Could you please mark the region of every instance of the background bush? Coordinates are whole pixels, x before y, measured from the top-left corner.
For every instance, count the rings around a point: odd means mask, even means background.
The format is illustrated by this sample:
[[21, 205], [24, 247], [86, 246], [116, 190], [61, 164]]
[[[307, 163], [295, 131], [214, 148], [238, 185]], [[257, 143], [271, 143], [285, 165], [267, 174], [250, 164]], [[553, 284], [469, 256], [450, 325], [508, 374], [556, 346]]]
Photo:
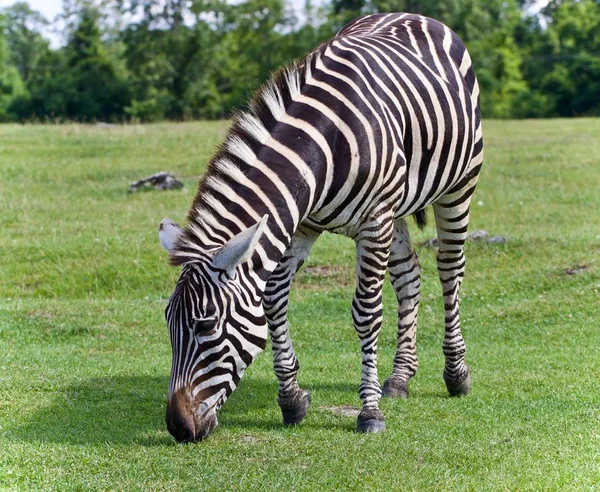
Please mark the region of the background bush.
[[[241, 107], [252, 93], [277, 67], [304, 54], [334, 34], [349, 20], [370, 12], [414, 11], [439, 19], [454, 29], [465, 41], [474, 60], [482, 91], [482, 111], [487, 118], [526, 118], [600, 115], [600, 0], [553, 0], [539, 12], [534, 1], [508, 0], [330, 0], [316, 7], [308, 0], [301, 13], [285, 0], [247, 0], [233, 4], [220, 0], [64, 0], [64, 12], [51, 22], [22, 2], [0, 10], [0, 121], [142, 121], [212, 119], [227, 117], [233, 109]], [[65, 31], [65, 45], [54, 50], [43, 34], [49, 27]]]

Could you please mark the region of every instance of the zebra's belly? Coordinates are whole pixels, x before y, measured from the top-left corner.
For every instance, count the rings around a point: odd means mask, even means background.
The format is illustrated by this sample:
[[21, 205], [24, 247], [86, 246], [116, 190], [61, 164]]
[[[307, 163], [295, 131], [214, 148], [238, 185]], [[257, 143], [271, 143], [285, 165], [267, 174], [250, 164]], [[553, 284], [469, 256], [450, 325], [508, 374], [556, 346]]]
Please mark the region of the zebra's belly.
[[310, 215], [304, 220], [302, 224], [321, 232], [325, 231], [350, 237], [356, 236], [365, 224], [372, 221], [385, 212], [390, 212], [395, 215], [398, 208], [402, 202], [402, 198], [404, 193], [404, 185], [401, 178], [399, 184], [379, 187], [372, 192], [373, 199], [365, 202], [356, 207], [351, 207], [341, 210], [340, 213], [334, 215], [328, 214], [326, 215], [318, 212]]

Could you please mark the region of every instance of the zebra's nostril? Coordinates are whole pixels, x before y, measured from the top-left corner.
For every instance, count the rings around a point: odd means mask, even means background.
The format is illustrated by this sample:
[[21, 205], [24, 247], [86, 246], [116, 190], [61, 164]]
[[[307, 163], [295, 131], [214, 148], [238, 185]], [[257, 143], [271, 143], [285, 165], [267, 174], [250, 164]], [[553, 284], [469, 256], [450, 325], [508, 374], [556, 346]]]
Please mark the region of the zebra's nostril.
[[185, 443], [189, 442], [193, 442], [195, 439], [194, 430], [189, 428], [185, 429], [186, 428], [182, 429], [181, 430], [181, 439], [176, 439], [180, 442], [185, 442]]
[[170, 434], [179, 442], [191, 442], [195, 440], [195, 427], [193, 423], [192, 419], [179, 419], [173, 416], [167, 418], [167, 428]]
[[167, 428], [170, 434], [179, 442], [191, 442], [195, 440], [195, 427], [194, 418], [187, 398], [183, 392], [179, 391], [172, 396], [167, 405], [166, 418]]

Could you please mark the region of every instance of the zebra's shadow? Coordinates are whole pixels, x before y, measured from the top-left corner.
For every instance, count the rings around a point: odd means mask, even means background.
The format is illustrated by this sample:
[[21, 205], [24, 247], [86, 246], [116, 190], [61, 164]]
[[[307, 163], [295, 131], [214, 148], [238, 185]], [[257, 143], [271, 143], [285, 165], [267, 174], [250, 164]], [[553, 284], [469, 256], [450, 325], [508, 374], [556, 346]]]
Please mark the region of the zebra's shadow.
[[[141, 376], [120, 376], [90, 379], [57, 391], [55, 399], [49, 404], [32, 413], [22, 425], [6, 429], [4, 436], [15, 441], [65, 443], [74, 444], [133, 443], [148, 446], [175, 444], [165, 427], [165, 411], [167, 398], [168, 376], [163, 377]], [[219, 419], [223, 427], [263, 430], [277, 429], [282, 427], [280, 410], [276, 402], [277, 386], [275, 378], [269, 380], [255, 377], [244, 379], [222, 410]], [[315, 392], [351, 391], [346, 384], [317, 384], [307, 388]]]
[[[272, 378], [264, 379], [253, 377], [242, 380], [240, 386], [224, 406], [219, 417], [220, 425], [238, 431], [275, 431], [283, 428], [282, 416], [280, 408], [277, 403], [277, 381], [273, 375]], [[310, 417], [314, 414], [324, 413], [322, 407], [331, 405], [333, 400], [343, 398], [345, 402], [359, 403], [357, 385], [344, 382], [329, 382], [306, 379], [301, 385], [312, 394], [312, 404], [306, 419], [301, 423], [302, 427], [311, 427], [316, 429], [355, 430], [355, 420], [348, 421], [349, 426], [344, 426], [341, 421], [317, 419]]]
[[116, 443], [138, 443], [144, 445], [154, 445], [165, 444], [170, 438], [164, 429], [164, 413], [169, 377], [134, 376], [136, 377], [116, 376], [117, 377], [94, 378], [58, 390], [52, 403], [42, 407], [32, 414], [24, 424], [7, 430], [5, 437], [15, 440], [79, 444]]

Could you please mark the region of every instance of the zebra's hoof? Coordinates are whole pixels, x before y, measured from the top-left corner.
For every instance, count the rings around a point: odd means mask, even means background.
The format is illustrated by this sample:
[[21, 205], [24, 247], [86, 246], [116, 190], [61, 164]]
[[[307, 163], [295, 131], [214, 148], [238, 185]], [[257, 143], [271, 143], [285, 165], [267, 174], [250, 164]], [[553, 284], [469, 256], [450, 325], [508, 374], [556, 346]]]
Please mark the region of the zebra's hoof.
[[284, 425], [288, 426], [300, 424], [306, 416], [306, 415], [310, 406], [311, 400], [310, 393], [304, 390], [301, 390], [289, 397], [279, 397], [278, 402], [282, 412]]
[[450, 396], [465, 396], [469, 393], [471, 385], [471, 381], [470, 372], [467, 367], [467, 371], [458, 378], [454, 378], [449, 375], [445, 370], [443, 374], [444, 380]]
[[409, 394], [408, 389], [408, 383], [407, 381], [391, 376], [384, 382], [382, 390], [385, 397], [392, 398], [399, 398], [404, 399], [408, 398]]
[[357, 420], [357, 432], [364, 433], [377, 433], [382, 431], [386, 429], [383, 413], [377, 409], [372, 410], [364, 410], [359, 413]]

